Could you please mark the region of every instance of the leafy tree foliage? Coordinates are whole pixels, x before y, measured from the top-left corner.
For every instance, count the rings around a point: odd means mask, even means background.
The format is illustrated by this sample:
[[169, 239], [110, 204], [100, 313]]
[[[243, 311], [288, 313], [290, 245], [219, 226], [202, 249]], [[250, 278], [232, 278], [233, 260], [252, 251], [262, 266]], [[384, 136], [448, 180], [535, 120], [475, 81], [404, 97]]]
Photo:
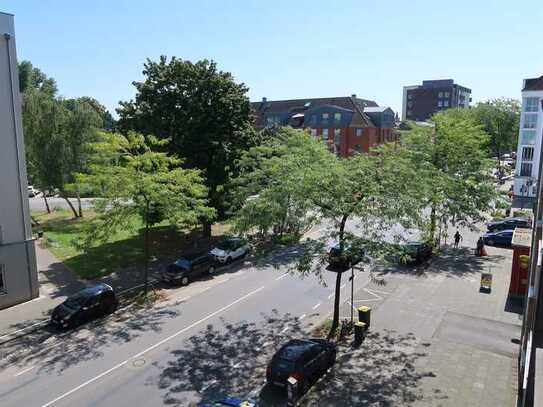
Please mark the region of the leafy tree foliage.
[[476, 122], [480, 124], [485, 132], [489, 135], [487, 146], [489, 152], [499, 160], [502, 154], [516, 150], [520, 116], [520, 104], [517, 100], [511, 99], [500, 98], [477, 104], [475, 107], [470, 110]]
[[[94, 205], [99, 215], [88, 232], [85, 246], [105, 241], [118, 230], [130, 228], [134, 216], [139, 216], [144, 226], [145, 292], [147, 294], [149, 250], [149, 230], [154, 224], [161, 222], [182, 227], [194, 225], [202, 219], [212, 219], [216, 212], [207, 206], [207, 190], [198, 169], [180, 169], [180, 159], [155, 150], [167, 147], [167, 142], [161, 142], [153, 137], [147, 137], [130, 131], [126, 136], [114, 133], [100, 133], [100, 141], [90, 144], [93, 153], [88, 172], [77, 175], [77, 182], [94, 190], [103, 198]], [[156, 215], [159, 207], [160, 216]]]
[[[239, 184], [241, 198], [258, 191], [258, 195], [245, 204], [237, 215], [237, 225], [243, 229], [255, 227], [265, 231], [277, 224], [281, 224], [290, 210], [300, 208], [300, 212], [304, 212], [330, 225], [318, 239], [307, 242], [306, 251], [299, 259], [295, 269], [303, 275], [314, 273], [320, 276], [327, 261], [326, 244], [332, 239], [337, 240], [342, 251], [349, 245], [359, 244], [360, 240], [347, 231], [347, 223], [356, 219], [362, 226], [364, 235], [364, 248], [370, 252], [377, 254], [389, 245], [382, 243], [393, 238], [392, 226], [400, 224], [408, 228], [418, 221], [421, 210], [418, 190], [420, 183], [416, 176], [414, 166], [408, 154], [399, 146], [388, 145], [370, 155], [360, 154], [348, 159], [339, 158], [330, 152], [326, 145], [301, 130], [284, 129], [279, 131], [279, 137], [263, 146], [253, 148], [244, 156]], [[332, 333], [337, 329], [339, 322], [340, 292], [342, 272], [337, 272]], [[255, 219], [260, 214], [263, 219]]]
[[[222, 217], [225, 209], [225, 188], [229, 181], [231, 174], [235, 171], [234, 164], [242, 152], [256, 143], [255, 136], [249, 122], [250, 106], [245, 85], [236, 83], [230, 73], [218, 70], [216, 62], [205, 60], [194, 63], [173, 57], [169, 60], [163, 55], [158, 62], [147, 60], [143, 72], [145, 79], [141, 82], [133, 82], [137, 92], [135, 100], [120, 103], [118, 127], [122, 130], [135, 130], [145, 134], [152, 134], [161, 139], [168, 139], [172, 142], [166, 147], [168, 151], [183, 158], [184, 167], [200, 169], [205, 177], [209, 192], [210, 204]], [[210, 235], [210, 224], [204, 223], [206, 234]]]
[[34, 67], [30, 61], [25, 60], [18, 64], [19, 84], [20, 92], [23, 93], [33, 90], [42, 92], [50, 97], [56, 97], [57, 89], [56, 81], [45, 74], [38, 68]]
[[404, 143], [413, 163], [417, 168], [417, 175], [424, 185], [421, 197], [425, 207], [429, 209], [427, 227], [428, 239], [433, 242], [441, 236], [436, 236], [439, 225], [450, 222], [470, 227], [474, 222], [484, 220], [484, 215], [492, 201], [496, 198], [496, 192], [488, 176], [489, 162], [486, 156], [485, 147], [488, 142], [488, 136], [473, 118], [469, 111], [462, 109], [450, 109], [433, 115], [433, 127], [422, 127], [414, 126], [410, 134], [404, 137]]

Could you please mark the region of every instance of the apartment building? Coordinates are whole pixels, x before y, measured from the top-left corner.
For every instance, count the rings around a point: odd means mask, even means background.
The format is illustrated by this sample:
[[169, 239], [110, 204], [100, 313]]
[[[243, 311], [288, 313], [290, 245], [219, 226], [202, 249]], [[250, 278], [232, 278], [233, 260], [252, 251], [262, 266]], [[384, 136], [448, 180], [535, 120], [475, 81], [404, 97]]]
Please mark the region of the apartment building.
[[345, 97], [316, 98], [270, 101], [265, 98], [260, 102], [251, 103], [255, 119], [256, 128], [262, 128], [278, 126], [288, 126], [307, 129], [316, 137], [325, 141], [329, 146], [330, 150], [343, 157], [347, 157], [355, 153], [367, 152], [373, 147], [395, 139], [393, 128], [395, 124], [395, 113], [388, 107], [378, 106], [376, 102], [359, 98], [355, 94]]
[[0, 176], [0, 309], [35, 298], [39, 295], [34, 243], [31, 232], [26, 169], [17, 68], [14, 26], [13, 16], [0, 12]]
[[454, 83], [453, 79], [446, 79], [444, 80], [424, 80], [422, 85], [405, 86], [403, 90], [402, 109], [402, 120], [425, 121], [429, 119], [435, 113], [450, 108], [468, 108], [471, 101], [471, 90], [467, 88]]
[[522, 108], [519, 132], [513, 192], [514, 197], [513, 206], [518, 207], [526, 207], [531, 206], [536, 195], [536, 182], [538, 177], [541, 147], [543, 132], [543, 76], [537, 78], [525, 79], [523, 83], [522, 96]]

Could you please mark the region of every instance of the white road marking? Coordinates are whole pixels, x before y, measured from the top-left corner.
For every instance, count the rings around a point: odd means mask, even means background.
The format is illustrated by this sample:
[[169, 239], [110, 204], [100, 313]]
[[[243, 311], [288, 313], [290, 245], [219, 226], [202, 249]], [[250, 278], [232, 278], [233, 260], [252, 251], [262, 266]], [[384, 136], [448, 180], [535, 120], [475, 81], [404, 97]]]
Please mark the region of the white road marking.
[[300, 319], [298, 320], [301, 320], [305, 318], [306, 316], [306, 314], [304, 314], [298, 318]]
[[32, 366], [28, 368], [19, 372], [13, 376], [15, 377], [19, 376], [35, 368], [37, 366]]
[[205, 391], [205, 390], [214, 384], [217, 383], [217, 380], [211, 380], [210, 382], [202, 387], [200, 391], [201, 392]]
[[94, 382], [127, 364], [131, 360], [136, 359], [160, 346], [187, 331], [201, 324], [209, 319], [241, 302], [265, 288], [262, 286], [239, 298], [233, 302], [199, 320], [169, 336], [128, 359], [127, 359], [98, 375], [75, 387], [67, 392], [59, 396], [53, 400], [43, 405], [43, 407], [48, 407], [63, 399]]
[[346, 285], [346, 283], [343, 283], [340, 288], [341, 289], [343, 289]]
[[237, 363], [232, 366], [233, 368], [237, 368], [243, 363], [241, 361]]
[[19, 332], [21, 332], [35, 326], [40, 325], [44, 325], [48, 323], [49, 322], [48, 318], [47, 320], [42, 321], [29, 325], [25, 327], [0, 336], [0, 340], [3, 338], [5, 338], [13, 335]]
[[288, 326], [284, 328], [280, 333], [286, 333], [284, 332], [288, 331], [289, 327]]
[[314, 306], [313, 307], [312, 309], [314, 310], [320, 306], [322, 304], [320, 302], [318, 303]]
[[373, 292], [384, 294], [387, 295], [391, 294], [391, 292], [388, 292], [380, 290], [373, 288], [370, 290]]
[[328, 298], [329, 299], [330, 299], [336, 294], [334, 293], [333, 293], [329, 295]]
[[382, 297], [371, 290], [367, 288], [364, 288], [364, 292], [365, 291], [370, 294], [376, 297], [377, 299], [381, 300], [384, 298]]
[[282, 279], [288, 275], [290, 273], [284, 273], [284, 274], [276, 278], [276, 281], [278, 281]]

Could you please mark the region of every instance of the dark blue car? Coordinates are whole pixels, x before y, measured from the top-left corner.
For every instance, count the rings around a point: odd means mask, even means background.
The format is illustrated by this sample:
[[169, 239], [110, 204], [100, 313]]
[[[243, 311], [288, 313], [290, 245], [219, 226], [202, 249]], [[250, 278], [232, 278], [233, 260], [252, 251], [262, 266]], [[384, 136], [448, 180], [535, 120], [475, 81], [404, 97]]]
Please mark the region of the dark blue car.
[[231, 407], [257, 407], [253, 402], [245, 401], [236, 397], [225, 397], [223, 399], [209, 403], [200, 404], [199, 407], [226, 407], [224, 406]]
[[494, 246], [503, 246], [507, 247], [511, 246], [514, 230], [503, 230], [496, 232], [490, 232], [483, 235], [485, 245]]

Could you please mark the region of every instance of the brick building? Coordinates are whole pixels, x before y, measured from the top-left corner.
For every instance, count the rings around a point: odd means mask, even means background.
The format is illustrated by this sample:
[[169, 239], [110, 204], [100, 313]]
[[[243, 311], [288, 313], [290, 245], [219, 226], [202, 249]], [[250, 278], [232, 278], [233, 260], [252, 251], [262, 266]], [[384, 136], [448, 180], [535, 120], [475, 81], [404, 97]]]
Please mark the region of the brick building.
[[457, 84], [450, 78], [445, 80], [425, 80], [422, 85], [409, 86], [405, 86], [403, 90], [402, 115], [402, 120], [425, 121], [429, 119], [434, 113], [450, 108], [468, 108], [471, 101], [471, 90]]
[[380, 107], [374, 101], [357, 98], [355, 94], [349, 97], [336, 97], [269, 101], [264, 97], [261, 102], [252, 102], [256, 128], [262, 128], [287, 125], [297, 128], [308, 129], [313, 135], [326, 141], [332, 151], [343, 157], [347, 157], [356, 152], [367, 152], [373, 147], [395, 139], [393, 130], [395, 114], [389, 107]]

